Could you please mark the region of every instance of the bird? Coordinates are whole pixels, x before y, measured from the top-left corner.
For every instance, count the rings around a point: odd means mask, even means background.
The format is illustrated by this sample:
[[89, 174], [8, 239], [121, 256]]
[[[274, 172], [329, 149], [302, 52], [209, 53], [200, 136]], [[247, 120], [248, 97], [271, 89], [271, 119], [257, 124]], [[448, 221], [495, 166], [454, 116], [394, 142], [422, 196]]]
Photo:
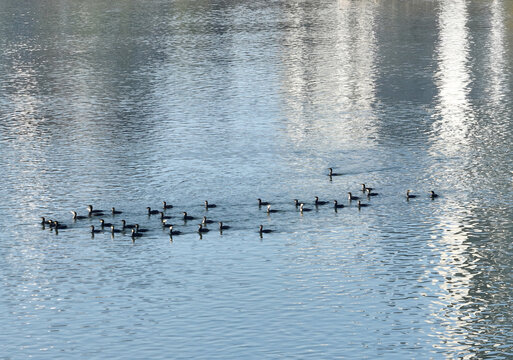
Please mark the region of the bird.
[[118, 211], [113, 207], [112, 206], [111, 211], [112, 215], [121, 214], [122, 212], [123, 211]]
[[157, 214], [161, 211], [157, 210], [153, 210], [149, 207], [145, 208], [147, 209], [148, 216], [152, 215]]
[[183, 212], [183, 219], [184, 221], [189, 220], [195, 219], [195, 217], [191, 216], [188, 215], [187, 212]]
[[207, 200], [204, 201], [205, 209], [209, 210], [207, 209], [211, 208], [214, 208], [218, 205], [213, 204], [209, 204]]
[[161, 202], [163, 203], [163, 208], [164, 210], [168, 209], [173, 208], [173, 205], [169, 204], [168, 205], [166, 201]]
[[303, 212], [307, 212], [312, 210], [310, 208], [306, 208], [304, 207], [304, 203], [301, 203], [299, 207], [299, 210], [302, 215]]
[[99, 233], [103, 231], [101, 230], [95, 229], [94, 225], [91, 225], [90, 227], [91, 231], [90, 231], [93, 236], [95, 233]]
[[113, 224], [112, 226], [111, 224], [110, 229], [111, 234], [123, 232], [121, 231], [123, 230], [115, 229], [115, 227]]
[[431, 190], [430, 193], [430, 198], [433, 199], [438, 197], [439, 195], [435, 193], [435, 192]]
[[137, 233], [148, 232], [148, 229], [142, 228], [140, 228], [139, 224], [135, 224], [133, 231], [134, 229]]
[[258, 205], [259, 207], [261, 206], [265, 206], [270, 205], [270, 203], [266, 201], [262, 201], [259, 197], [257, 200], [258, 201]]
[[359, 201], [358, 199], [357, 206], [359, 210], [361, 207], [366, 207], [370, 205], [368, 204], [361, 203], [360, 199]]
[[327, 203], [327, 201], [320, 201], [318, 197], [319, 196], [315, 196], [315, 206], [322, 205], [328, 204]]
[[411, 190], [407, 190], [406, 194], [406, 198], [408, 199], [412, 198], [416, 198], [418, 196], [411, 194]]
[[136, 231], [136, 229], [132, 229], [131, 234], [131, 236], [133, 240], [138, 237], [142, 237], [140, 236], [144, 235]]
[[135, 225], [131, 224], [126, 224], [126, 222], [123, 218], [123, 220], [121, 220], [122, 226], [123, 231], [126, 228], [135, 228]]
[[348, 192], [348, 200], [350, 201], [355, 200], [359, 200], [359, 197], [355, 196], [353, 196], [351, 192]]
[[299, 207], [300, 203], [298, 199], [294, 199], [294, 203], [296, 208]]
[[81, 216], [77, 215], [77, 212], [75, 211], [71, 211], [71, 212], [73, 215], [73, 220], [80, 220], [88, 218], [85, 216]]
[[167, 219], [171, 219], [171, 216], [167, 216], [163, 213], [165, 212], [160, 212], [160, 219], [163, 220]]
[[88, 211], [88, 215], [91, 216], [102, 216], [104, 215], [102, 210], [94, 210], [91, 204], [87, 206]]
[[219, 229], [222, 233], [222, 230], [229, 229], [230, 229], [230, 226], [226, 225], [223, 225], [223, 222], [219, 222]]
[[53, 228], [56, 229], [66, 229], [67, 227], [68, 226], [64, 224], [60, 224], [58, 221], [54, 221], [53, 224]]
[[199, 233], [208, 232], [209, 230], [210, 229], [204, 228], [202, 224], [198, 224], [198, 231]]
[[344, 208], [344, 205], [342, 204], [338, 204], [337, 200], [332, 201], [334, 202], [334, 208], [336, 209], [340, 208]]
[[215, 222], [206, 218], [208, 217], [205, 216], [203, 216], [202, 223], [204, 225], [209, 224]]
[[370, 189], [372, 192], [373, 188], [367, 187], [366, 186], [363, 182], [361, 185], [361, 190], [362, 192], [366, 192], [368, 188], [369, 189]]
[[51, 224], [52, 222], [52, 220], [48, 220], [44, 217], [41, 217], [41, 224], [43, 225], [47, 224]]
[[329, 170], [328, 175], [330, 177], [334, 176], [338, 176], [342, 175], [338, 173], [334, 173], [332, 168], [330, 168], [332, 167], [328, 168], [328, 172]]
[[278, 212], [278, 210], [272, 209], [271, 210], [271, 205], [267, 205], [267, 213], [270, 214], [270, 213], [274, 213]]
[[102, 219], [100, 219], [100, 225], [103, 230], [105, 226], [106, 227], [109, 227], [113, 225], [112, 223], [107, 223]]
[[366, 193], [367, 197], [370, 197], [379, 195], [378, 193], [372, 192], [372, 189], [370, 188], [366, 188]]
[[260, 224], [259, 228], [259, 232], [261, 236], [264, 233], [270, 233], [274, 231], [270, 229], [264, 229], [262, 224], [261, 226]]
[[169, 234], [170, 236], [175, 235], [180, 235], [181, 233], [181, 231], [175, 230], [173, 230], [173, 225], [169, 225]]

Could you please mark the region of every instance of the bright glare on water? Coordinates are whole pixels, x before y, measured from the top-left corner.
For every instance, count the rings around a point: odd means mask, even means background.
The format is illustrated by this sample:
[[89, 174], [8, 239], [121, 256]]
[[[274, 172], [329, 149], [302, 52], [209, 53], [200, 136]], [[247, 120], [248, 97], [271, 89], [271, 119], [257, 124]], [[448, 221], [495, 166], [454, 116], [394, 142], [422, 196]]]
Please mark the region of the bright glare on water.
[[[174, 358], [179, 359], [483, 358], [506, 359], [513, 358], [513, 244], [512, 68], [513, 64], [513, 2], [497, 0], [386, 0], [198, 1], [5, 0], [0, 2], [0, 255], [0, 359]], [[121, 219], [149, 230], [133, 241], [128, 230], [112, 235], [107, 229], [91, 236], [90, 224], [101, 230], [99, 216], [86, 217], [88, 204], [107, 212], [101, 217], [121, 230]], [[170, 240], [157, 215], [148, 216], [146, 207], [162, 210], [162, 200], [175, 206], [164, 213], [180, 234]], [[57, 232], [39, 224], [41, 215], [67, 226]], [[203, 215], [214, 221], [200, 237], [197, 229]], [[271, 204], [272, 214], [257, 205], [257, 197]], [[378, 195], [367, 197], [360, 189], [363, 182]], [[311, 211], [299, 212], [293, 201], [298, 198]], [[361, 198], [364, 208], [348, 200], [348, 192]], [[329, 204], [314, 206], [315, 195]], [[219, 233], [217, 221], [231, 227]], [[72, 209], [85, 219], [72, 220]], [[183, 221], [183, 210], [196, 219]], [[329, 166], [340, 176], [327, 177]], [[333, 199], [346, 206], [334, 210]], [[218, 206], [205, 210], [204, 200]], [[259, 235], [259, 225], [272, 232]], [[111, 206], [124, 213], [112, 216]], [[406, 199], [408, 188], [417, 197]], [[429, 198], [432, 189], [440, 196]]]

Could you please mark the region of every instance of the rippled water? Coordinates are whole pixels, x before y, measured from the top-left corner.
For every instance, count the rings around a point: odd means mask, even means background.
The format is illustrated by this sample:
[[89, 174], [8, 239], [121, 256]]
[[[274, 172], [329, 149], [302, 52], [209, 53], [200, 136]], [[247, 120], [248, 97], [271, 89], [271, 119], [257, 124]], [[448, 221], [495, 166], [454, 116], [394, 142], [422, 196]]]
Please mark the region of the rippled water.
[[[313, 358], [509, 358], [513, 357], [512, 268], [512, 80], [513, 2], [496, 0], [480, 1], [215, 1], [4, 1], [0, 3], [0, 148], [1, 185], [0, 300], [0, 358]], [[125, 213], [105, 219], [118, 225], [122, 218], [151, 230], [135, 242], [126, 234], [89, 234], [89, 224], [99, 225], [98, 219], [71, 220], [70, 209], [85, 215], [88, 203], [102, 210], [114, 206]], [[175, 206], [165, 212], [183, 234], [170, 241], [157, 216], [147, 217], [145, 207], [160, 208], [164, 199]], [[213, 226], [201, 238], [196, 231], [197, 221], [180, 221], [181, 210], [199, 218], [205, 215], [232, 227], [221, 234]], [[348, 190], [361, 197], [360, 183], [372, 186], [379, 195], [362, 201], [371, 205], [360, 209], [346, 200]], [[39, 226], [39, 216], [58, 219], [69, 227], [56, 233]], [[331, 205], [313, 206], [314, 196], [347, 205], [335, 212]], [[268, 215], [255, 201], [260, 197], [281, 211]], [[301, 215], [292, 204], [297, 197], [313, 210]], [[206, 212], [202, 204], [207, 199], [218, 206]], [[405, 191], [410, 188], [419, 197], [406, 201]], [[258, 236], [259, 224], [275, 232]], [[342, 175], [328, 180], [327, 167]], [[430, 189], [441, 195], [429, 200]]]

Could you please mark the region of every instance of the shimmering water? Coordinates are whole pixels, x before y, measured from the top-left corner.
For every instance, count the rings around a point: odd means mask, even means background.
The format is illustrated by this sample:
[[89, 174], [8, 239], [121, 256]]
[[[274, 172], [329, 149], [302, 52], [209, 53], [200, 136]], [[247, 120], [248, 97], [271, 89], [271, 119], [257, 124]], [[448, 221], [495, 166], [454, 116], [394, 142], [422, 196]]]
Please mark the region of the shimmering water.
[[[23, 1], [0, 1], [0, 230], [0, 324], [0, 359], [139, 358], [509, 358], [513, 357], [512, 266], [512, 83], [513, 1], [397, 1], [134, 1]], [[118, 225], [122, 218], [151, 230], [133, 243], [128, 234], [89, 234], [88, 226], [99, 225], [98, 218], [72, 222], [70, 209], [85, 215], [88, 203], [102, 210], [114, 206], [125, 213], [104, 218]], [[145, 207], [160, 208], [164, 199], [175, 206], [165, 212], [183, 234], [170, 241], [157, 216], [147, 217]], [[200, 238], [196, 230], [198, 221], [180, 221], [181, 210], [199, 218], [205, 215], [232, 227], [221, 234], [214, 227]], [[360, 209], [346, 200], [348, 190], [361, 197], [360, 183], [374, 187], [379, 195], [362, 201], [370, 206]], [[58, 219], [69, 227], [57, 233], [39, 225], [39, 216]], [[313, 207], [314, 196], [347, 205], [335, 212], [331, 205]], [[260, 197], [281, 211], [268, 216], [255, 200]], [[300, 215], [292, 203], [297, 197], [313, 210]], [[202, 206], [204, 199], [218, 205], [207, 212]], [[411, 189], [419, 197], [406, 201], [405, 190]], [[259, 237], [258, 225], [275, 231]], [[343, 175], [328, 179], [328, 166]], [[433, 201], [427, 195], [432, 189], [441, 195]]]

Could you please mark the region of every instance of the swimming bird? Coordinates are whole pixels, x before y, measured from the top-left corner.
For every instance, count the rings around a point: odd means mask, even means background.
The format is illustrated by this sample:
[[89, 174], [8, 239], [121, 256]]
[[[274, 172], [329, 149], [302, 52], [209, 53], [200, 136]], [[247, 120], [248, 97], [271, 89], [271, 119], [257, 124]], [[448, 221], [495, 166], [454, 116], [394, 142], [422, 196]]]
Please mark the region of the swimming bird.
[[294, 203], [296, 208], [300, 205], [300, 203], [298, 199], [294, 199]]
[[81, 216], [77, 215], [77, 212], [75, 211], [71, 211], [71, 212], [73, 215], [73, 220], [80, 220], [88, 218], [85, 216]]
[[168, 205], [166, 201], [161, 202], [163, 203], [163, 208], [164, 210], [168, 209], [173, 208], [173, 205], [169, 204]]
[[210, 229], [204, 228], [202, 224], [198, 224], [198, 231], [199, 233], [208, 232], [209, 230]]
[[123, 230], [127, 228], [135, 228], [135, 225], [131, 224], [126, 224], [126, 221], [125, 220], [121, 220], [122, 226], [122, 228]]
[[322, 205], [324, 205], [328, 203], [327, 201], [320, 201], [318, 197], [319, 196], [315, 196], [315, 206]]
[[137, 233], [148, 232], [149, 230], [144, 228], [140, 228], [139, 224], [135, 224], [134, 227], [133, 231], [134, 229]]
[[408, 199], [412, 198], [416, 198], [418, 196], [411, 194], [411, 190], [407, 190], [406, 194], [406, 198]]
[[131, 233], [131, 237], [134, 241], [135, 238], [143, 236], [144, 235], [136, 231], [136, 229], [132, 229]]
[[160, 212], [160, 219], [163, 220], [167, 219], [171, 219], [171, 216], [167, 216], [163, 213], [165, 212]]
[[258, 201], [258, 205], [259, 207], [261, 206], [265, 206], [270, 205], [270, 203], [266, 201], [262, 201], [259, 197], [257, 200]]
[[48, 220], [44, 218], [46, 217], [41, 217], [41, 224], [43, 225], [48, 224], [49, 226], [52, 222], [52, 220], [48, 219]]
[[366, 188], [366, 193], [367, 197], [370, 197], [379, 195], [378, 193], [372, 192], [373, 191], [369, 188]]
[[111, 224], [110, 229], [111, 234], [123, 232], [121, 231], [123, 230], [115, 229], [115, 227], [113, 224], [112, 226]]
[[95, 229], [94, 225], [91, 225], [90, 227], [91, 231], [90, 231], [93, 236], [95, 233], [99, 233], [103, 231], [101, 230]]
[[91, 204], [87, 206], [88, 211], [88, 215], [91, 216], [103, 216], [103, 210], [94, 210]]
[[149, 207], [145, 208], [147, 209], [148, 216], [152, 215], [157, 214], [161, 211], [157, 210], [153, 210]]
[[211, 208], [214, 208], [218, 205], [213, 204], [209, 204], [207, 200], [204, 201], [205, 209], [209, 210], [207, 209]]
[[56, 229], [66, 229], [67, 227], [67, 225], [63, 224], [61, 224], [57, 221], [53, 221], [53, 228]]
[[278, 210], [272, 209], [271, 210], [271, 205], [267, 205], [267, 213], [270, 214], [270, 213], [274, 213], [278, 212]]
[[373, 189], [374, 188], [366, 187], [366, 185], [362, 183], [361, 186], [361, 190], [362, 192], [366, 192], [368, 188], [369, 189], [372, 191]]
[[208, 217], [205, 216], [203, 216], [202, 223], [204, 225], [209, 224], [215, 222], [206, 218]]
[[121, 214], [122, 212], [123, 211], [118, 211], [113, 207], [112, 206], [111, 211], [112, 215]]
[[361, 203], [360, 199], [359, 201], [358, 199], [357, 206], [359, 210], [361, 207], [366, 207], [370, 205], [368, 204]]
[[332, 167], [328, 168], [329, 173], [328, 174], [329, 177], [342, 175], [338, 173], [334, 173], [332, 168], [330, 168]]
[[359, 200], [360, 198], [356, 196], [353, 196], [351, 192], [348, 192], [348, 200], [350, 201], [355, 200]]
[[306, 208], [304, 207], [304, 203], [301, 203], [299, 207], [299, 210], [302, 215], [303, 212], [307, 212], [312, 210], [310, 208]]
[[219, 229], [222, 233], [222, 230], [229, 229], [230, 229], [230, 226], [226, 225], [223, 225], [223, 222], [219, 222]]
[[430, 191], [430, 198], [433, 199], [438, 197], [439, 195], [434, 192], [435, 191]]
[[113, 225], [112, 223], [107, 223], [102, 219], [100, 219], [100, 224], [102, 229], [104, 229], [104, 227], [109, 227]]
[[192, 216], [190, 216], [186, 213], [188, 212], [183, 212], [183, 220], [191, 220], [196, 218]]
[[181, 233], [181, 231], [175, 230], [173, 230], [173, 225], [169, 225], [169, 234], [170, 236], [175, 235], [180, 235]]
[[338, 204], [337, 200], [332, 201], [334, 202], [334, 208], [336, 209], [340, 208], [344, 208], [344, 205], [342, 204]]
[[259, 232], [261, 236], [264, 233], [270, 233], [274, 231], [270, 229], [264, 229], [262, 224], [261, 226], [260, 224], [259, 228]]

